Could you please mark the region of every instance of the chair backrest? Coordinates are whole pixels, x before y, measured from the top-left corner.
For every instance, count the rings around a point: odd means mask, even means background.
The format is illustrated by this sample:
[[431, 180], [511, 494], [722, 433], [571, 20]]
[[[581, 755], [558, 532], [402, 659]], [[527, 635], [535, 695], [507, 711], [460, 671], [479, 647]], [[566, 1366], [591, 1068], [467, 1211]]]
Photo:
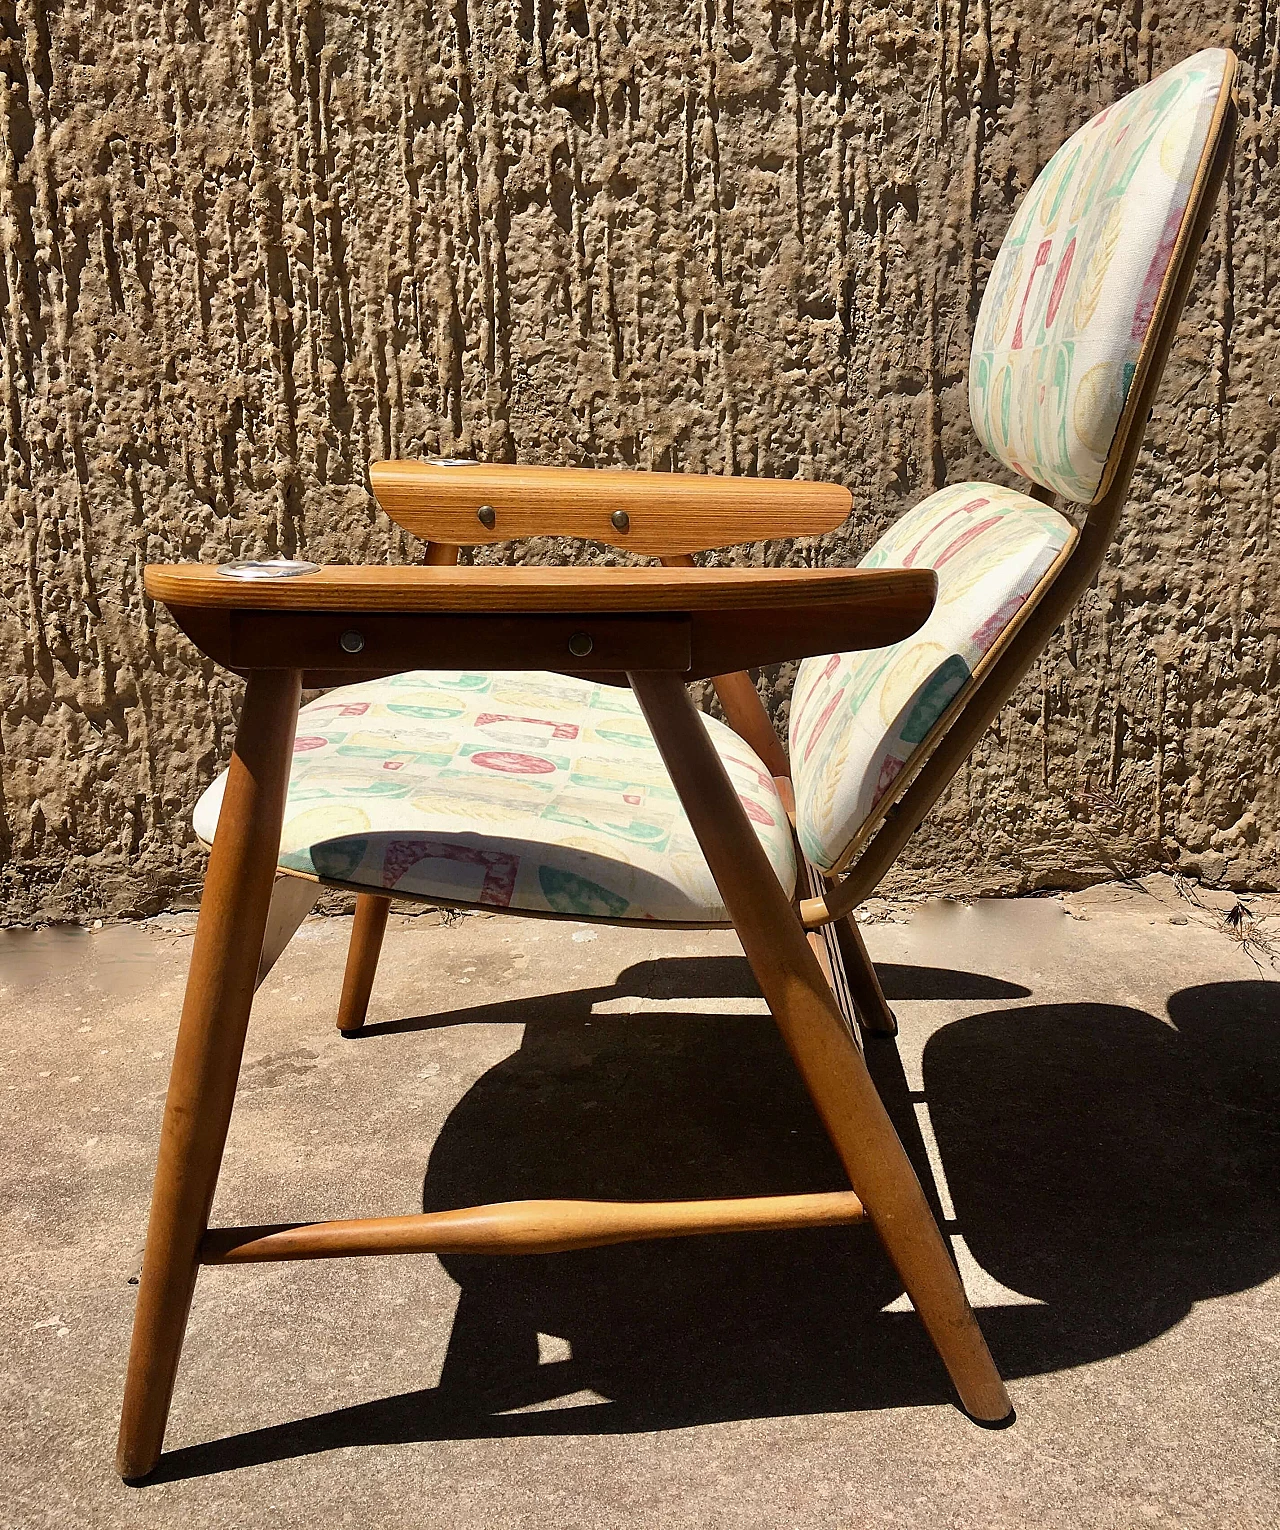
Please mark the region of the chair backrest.
[[1197, 53], [1095, 116], [1056, 153], [1023, 200], [1001, 245], [979, 312], [971, 355], [969, 393], [973, 426], [992, 455], [1016, 472], [1073, 502], [1092, 505], [1108, 492], [1119, 461], [1125, 413], [1181, 233], [1229, 92], [1235, 61], [1229, 50], [1215, 49]]
[[[957, 485], [932, 496], [889, 531], [864, 562], [931, 564], [930, 537], [954, 563], [939, 571], [939, 608], [918, 635], [877, 655], [832, 655], [849, 672], [826, 675], [821, 658], [804, 662], [792, 702], [792, 760], [800, 838], [812, 863], [844, 881], [826, 897], [829, 909], [847, 909], [871, 891], [1101, 565], [1129, 484], [1151, 402], [1188, 291], [1196, 253], [1229, 157], [1236, 119], [1231, 93], [1236, 60], [1227, 49], [1196, 54], [1092, 119], [1053, 157], [1016, 211], [980, 307], [971, 361], [970, 404], [977, 434], [1001, 462], [1039, 486], [1032, 495], [982, 484]], [[842, 720], [815, 747], [825, 684], [829, 693], [846, 681]], [[1089, 508], [1079, 529], [1052, 506], [1055, 495]], [[970, 633], [961, 620], [978, 619], [966, 597], [993, 617]], [[919, 520], [905, 555], [899, 530]], [[877, 691], [848, 706], [861, 681]], [[979, 600], [970, 593], [979, 578], [987, 586]]]

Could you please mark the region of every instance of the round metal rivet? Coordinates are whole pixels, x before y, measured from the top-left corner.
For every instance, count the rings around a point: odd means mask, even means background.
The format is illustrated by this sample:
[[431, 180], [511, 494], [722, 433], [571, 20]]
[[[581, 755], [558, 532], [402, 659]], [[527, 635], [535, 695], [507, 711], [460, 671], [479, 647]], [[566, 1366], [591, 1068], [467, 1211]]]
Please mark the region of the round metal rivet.
[[365, 648], [365, 639], [360, 632], [353, 630], [347, 630], [340, 635], [339, 643], [344, 652], [354, 655], [360, 653]]
[[496, 513], [492, 505], [481, 505], [477, 511], [477, 518], [486, 529], [493, 529], [496, 523]]
[[617, 510], [611, 514], [611, 522], [615, 529], [621, 532], [626, 532], [629, 528], [629, 514], [624, 510]]
[[593, 640], [588, 632], [578, 632], [571, 635], [568, 641], [568, 649], [573, 656], [581, 658], [590, 654], [594, 646]]

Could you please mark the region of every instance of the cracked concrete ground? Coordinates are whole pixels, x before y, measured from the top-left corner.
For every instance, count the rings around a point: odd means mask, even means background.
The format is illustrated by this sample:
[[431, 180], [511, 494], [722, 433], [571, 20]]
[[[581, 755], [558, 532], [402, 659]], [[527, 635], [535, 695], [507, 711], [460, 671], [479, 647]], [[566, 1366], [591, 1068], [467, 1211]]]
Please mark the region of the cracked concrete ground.
[[[696, 1239], [523, 1259], [401, 1257], [210, 1270], [200, 1278], [161, 1471], [141, 1489], [113, 1477], [113, 1442], [157, 1132], [190, 941], [189, 915], [91, 931], [4, 932], [0, 943], [7, 1021], [0, 1057], [8, 1150], [0, 1164], [4, 1226], [0, 1521], [5, 1526], [789, 1527], [1264, 1527], [1280, 1522], [1277, 1343], [1280, 1338], [1280, 991], [1266, 953], [1270, 909], [1154, 881], [1056, 899], [882, 910], [865, 931], [902, 1024], [900, 1043], [873, 1043], [870, 1058], [901, 1131], [932, 1172], [964, 1276], [1017, 1405], [1017, 1423], [998, 1433], [975, 1428], [953, 1405], [945, 1377], [867, 1228]], [[842, 1179], [730, 937], [430, 915], [392, 920], [366, 1033], [344, 1040], [332, 1025], [349, 920], [309, 919], [258, 997], [215, 1217], [219, 1223], [402, 1212], [534, 1195], [641, 1198], [837, 1188]]]

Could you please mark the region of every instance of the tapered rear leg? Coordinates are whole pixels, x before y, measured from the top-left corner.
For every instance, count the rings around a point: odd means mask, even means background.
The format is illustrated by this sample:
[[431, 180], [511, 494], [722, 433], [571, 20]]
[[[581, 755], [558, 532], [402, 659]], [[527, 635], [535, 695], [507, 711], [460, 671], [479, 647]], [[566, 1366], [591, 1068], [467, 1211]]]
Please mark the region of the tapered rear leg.
[[888, 1004], [877, 974], [854, 916], [850, 914], [834, 922], [834, 932], [846, 979], [861, 1026], [869, 1034], [881, 1036], [895, 1036], [898, 1029], [896, 1018]]
[[134, 1480], [150, 1474], [159, 1459], [197, 1268], [197, 1249], [207, 1226], [231, 1114], [252, 999], [263, 949], [279, 846], [301, 677], [297, 671], [263, 670], [249, 678], [215, 838], [210, 853], [162, 1125], [148, 1231], [138, 1293], [116, 1461], [121, 1477]]
[[344, 977], [337, 1022], [338, 1029], [345, 1032], [357, 1031], [364, 1025], [391, 902], [389, 898], [374, 894], [359, 894], [357, 901]]
[[979, 1421], [1005, 1420], [1013, 1409], [923, 1192], [791, 904], [773, 872], [679, 675], [635, 672], [628, 676], [731, 916], [757, 980], [845, 1167], [954, 1383], [966, 1410]]

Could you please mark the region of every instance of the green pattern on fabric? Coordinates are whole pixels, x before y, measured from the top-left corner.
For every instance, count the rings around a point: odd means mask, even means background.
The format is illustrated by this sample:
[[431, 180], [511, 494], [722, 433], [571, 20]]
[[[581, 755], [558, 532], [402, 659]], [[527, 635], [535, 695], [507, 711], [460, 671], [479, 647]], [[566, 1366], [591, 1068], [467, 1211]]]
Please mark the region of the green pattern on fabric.
[[914, 636], [883, 649], [810, 658], [800, 664], [791, 704], [790, 749], [800, 843], [812, 864], [829, 871], [871, 817], [917, 749], [926, 744], [950, 704], [963, 691], [977, 665], [1008, 626], [1076, 533], [1064, 516], [1020, 492], [985, 483], [961, 483], [937, 492], [903, 516], [863, 558], [860, 567], [930, 567], [938, 570], [939, 596], [930, 618]]
[[618, 918], [627, 915], [629, 905], [626, 899], [583, 877], [548, 866], [540, 866], [538, 872], [539, 883], [549, 908], [560, 913], [580, 915], [586, 917]]
[[1094, 117], [1055, 154], [1019, 206], [997, 256], [980, 308], [971, 354], [969, 402], [975, 428], [990, 452], [1007, 466], [1073, 501], [1091, 504], [1100, 492], [1120, 419], [1205, 148], [1228, 62], [1225, 50], [1201, 51]]
[[[594, 917], [727, 924], [727, 913], [632, 692], [548, 673], [413, 672], [333, 691], [300, 710], [279, 864], [381, 892], [411, 893], [456, 902]], [[780, 881], [790, 894], [797, 875], [788, 819], [767, 770], [735, 733], [712, 718], [703, 719]], [[224, 777], [204, 795], [195, 812], [195, 831], [208, 843], [215, 829]]]

